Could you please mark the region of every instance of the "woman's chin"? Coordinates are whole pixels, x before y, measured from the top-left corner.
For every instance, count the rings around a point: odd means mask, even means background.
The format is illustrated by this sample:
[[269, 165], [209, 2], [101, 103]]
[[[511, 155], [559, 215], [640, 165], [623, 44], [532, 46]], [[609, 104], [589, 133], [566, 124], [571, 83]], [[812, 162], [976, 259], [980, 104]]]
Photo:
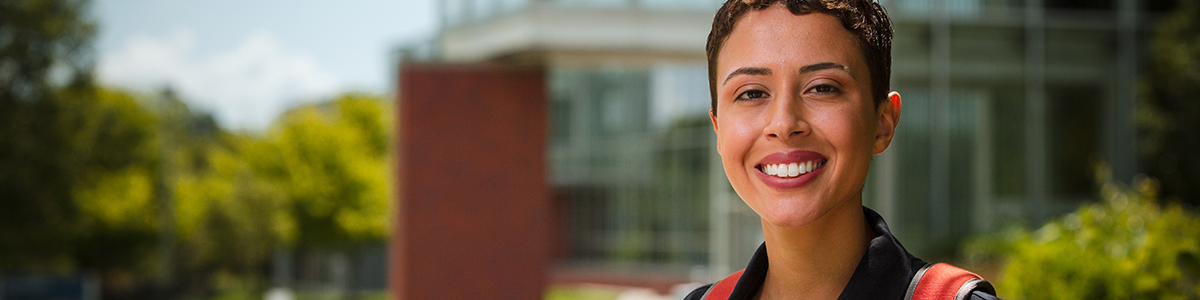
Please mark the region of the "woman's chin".
[[760, 215], [765, 222], [777, 227], [794, 228], [798, 228], [806, 226], [812, 223], [818, 219], [823, 215], [816, 207], [794, 207], [783, 206], [774, 208], [767, 212], [760, 212]]
[[803, 199], [785, 199], [774, 200], [777, 202], [767, 204], [762, 210], [755, 209], [764, 221], [774, 226], [788, 228], [798, 228], [808, 226], [825, 218], [829, 215], [841, 210], [850, 209], [861, 210], [861, 208], [854, 208], [847, 206], [852, 201], [842, 201], [835, 203], [823, 203], [819, 201], [810, 201]]

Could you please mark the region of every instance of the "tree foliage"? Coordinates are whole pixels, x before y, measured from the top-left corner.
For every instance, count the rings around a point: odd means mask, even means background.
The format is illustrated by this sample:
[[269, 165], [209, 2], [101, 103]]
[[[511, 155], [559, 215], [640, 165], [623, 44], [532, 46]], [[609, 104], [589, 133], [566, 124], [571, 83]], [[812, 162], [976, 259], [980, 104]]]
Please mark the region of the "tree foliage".
[[[286, 223], [281, 225], [279, 220], [288, 218], [284, 196], [287, 192], [269, 179], [262, 176], [255, 167], [252, 158], [264, 154], [263, 143], [246, 136], [226, 133], [221, 135], [217, 142], [200, 148], [193, 165], [182, 164], [174, 181], [175, 195], [175, 231], [180, 244], [180, 259], [185, 269], [208, 273], [220, 271], [244, 274], [257, 272], [278, 244], [281, 228], [287, 228]], [[182, 157], [174, 158], [182, 162], [187, 162], [187, 154], [180, 153]]]
[[158, 145], [156, 127], [159, 119], [132, 94], [114, 89], [100, 88], [83, 92], [71, 98], [80, 100], [70, 107], [73, 123], [67, 137], [71, 146], [68, 157], [60, 158], [76, 166], [68, 195], [74, 210], [78, 212], [77, 218], [69, 221], [75, 225], [74, 235], [55, 236], [66, 240], [76, 240], [71, 253], [79, 268], [105, 272], [121, 270], [132, 272], [146, 272], [144, 265], [153, 248], [159, 223], [156, 187], [159, 183], [157, 164]]
[[[87, 118], [83, 112], [102, 110], [91, 96], [90, 76], [91, 60], [89, 44], [96, 26], [85, 17], [86, 1], [56, 1], [14, 0], [0, 2], [0, 138], [0, 210], [0, 269], [60, 268], [71, 267], [71, 253], [76, 250], [80, 228], [79, 215], [71, 197], [72, 191], [90, 170], [101, 162], [117, 163], [123, 160], [90, 151], [94, 145], [86, 143], [78, 128]], [[104, 167], [120, 167], [109, 164]]]
[[0, 272], [93, 272], [102, 276], [106, 298], [131, 296], [111, 293], [173, 277], [187, 289], [208, 289], [225, 279], [244, 276], [261, 278], [272, 253], [288, 247], [349, 248], [382, 241], [387, 235], [389, 118], [386, 101], [373, 95], [347, 94], [326, 103], [300, 106], [279, 119], [266, 134], [223, 131], [206, 113], [194, 112], [169, 90], [159, 94], [140, 94], [93, 84], [91, 42], [96, 26], [87, 16], [87, 0], [0, 0]]
[[88, 4], [86, 0], [7, 0], [0, 3], [0, 87], [0, 100], [24, 103], [42, 102], [53, 93], [54, 88], [50, 83], [85, 85], [90, 82], [92, 61], [90, 45], [96, 26], [87, 16]]
[[19, 271], [88, 269], [103, 272], [116, 269], [134, 269], [140, 267], [150, 247], [157, 227], [155, 193], [157, 181], [155, 131], [156, 117], [133, 95], [119, 90], [97, 87], [91, 83], [92, 55], [90, 45], [96, 27], [87, 15], [88, 2], [80, 0], [14, 0], [0, 2], [0, 137], [0, 228], [0, 270]]
[[1102, 202], [1080, 207], [1077, 211], [1049, 222], [1035, 231], [1013, 228], [995, 236], [978, 238], [968, 243], [965, 251], [968, 258], [979, 260], [985, 257], [1000, 257], [1004, 262], [1003, 274], [997, 284], [999, 295], [1007, 299], [1195, 299], [1200, 296], [1200, 219], [1177, 203], [1162, 206], [1158, 202], [1158, 181], [1142, 177], [1133, 188], [1112, 182], [1103, 168], [1100, 173], [1106, 183], [1101, 188]]
[[292, 204], [295, 233], [284, 232], [285, 241], [310, 246], [343, 247], [381, 241], [387, 236], [388, 181], [387, 160], [390, 143], [390, 126], [385, 103], [380, 99], [366, 95], [350, 94], [338, 98], [326, 105], [300, 107], [287, 113], [273, 126], [267, 141], [274, 150], [266, 161], [275, 165], [265, 165], [269, 173], [274, 174], [287, 192], [287, 199]]
[[359, 94], [346, 94], [326, 103], [301, 106], [280, 117], [265, 135], [222, 132], [210, 143], [200, 143], [188, 150], [180, 150], [173, 159], [178, 167], [174, 181], [176, 227], [182, 268], [198, 273], [196, 280], [210, 281], [216, 278], [243, 278], [255, 283], [275, 251], [282, 249], [344, 249], [382, 241], [387, 235], [388, 185], [387, 161], [390, 138], [386, 109], [389, 105], [378, 97]]

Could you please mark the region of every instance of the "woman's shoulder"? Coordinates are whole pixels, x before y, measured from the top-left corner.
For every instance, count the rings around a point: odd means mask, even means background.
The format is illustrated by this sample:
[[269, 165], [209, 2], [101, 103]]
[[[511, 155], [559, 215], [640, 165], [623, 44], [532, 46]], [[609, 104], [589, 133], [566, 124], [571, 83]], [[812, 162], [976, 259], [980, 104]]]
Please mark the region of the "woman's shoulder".
[[713, 284], [708, 284], [697, 288], [692, 291], [686, 296], [682, 299], [687, 300], [702, 300], [705, 294], [711, 288]]
[[1000, 298], [994, 295], [978, 290], [974, 290], [970, 295], [969, 299], [972, 300], [1001, 300]]

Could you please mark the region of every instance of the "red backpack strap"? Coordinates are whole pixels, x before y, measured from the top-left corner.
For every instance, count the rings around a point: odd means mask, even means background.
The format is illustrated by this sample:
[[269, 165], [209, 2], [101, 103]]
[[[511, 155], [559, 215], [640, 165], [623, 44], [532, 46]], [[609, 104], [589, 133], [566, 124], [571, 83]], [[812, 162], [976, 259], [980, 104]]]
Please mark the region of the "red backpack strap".
[[967, 299], [973, 291], [977, 289], [994, 294], [994, 290], [990, 284], [981, 277], [973, 273], [945, 263], [927, 264], [918, 271], [910, 283], [906, 295], [905, 300], [948, 300], [953, 299], [958, 300]]
[[712, 286], [701, 299], [708, 300], [724, 300], [728, 299], [737, 283], [737, 282], [744, 271], [744, 269], [738, 271], [715, 283]]

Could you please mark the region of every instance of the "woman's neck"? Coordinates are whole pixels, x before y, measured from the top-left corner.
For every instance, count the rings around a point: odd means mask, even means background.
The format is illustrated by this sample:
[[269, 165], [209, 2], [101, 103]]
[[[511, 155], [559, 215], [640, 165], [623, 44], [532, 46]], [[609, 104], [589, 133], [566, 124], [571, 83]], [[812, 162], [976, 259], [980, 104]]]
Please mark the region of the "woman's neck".
[[762, 222], [768, 257], [769, 266], [763, 286], [758, 295], [757, 299], [836, 299], [849, 281], [866, 250], [873, 234], [866, 223], [861, 201], [849, 201], [811, 223], [802, 227], [790, 228], [775, 226], [765, 221]]

